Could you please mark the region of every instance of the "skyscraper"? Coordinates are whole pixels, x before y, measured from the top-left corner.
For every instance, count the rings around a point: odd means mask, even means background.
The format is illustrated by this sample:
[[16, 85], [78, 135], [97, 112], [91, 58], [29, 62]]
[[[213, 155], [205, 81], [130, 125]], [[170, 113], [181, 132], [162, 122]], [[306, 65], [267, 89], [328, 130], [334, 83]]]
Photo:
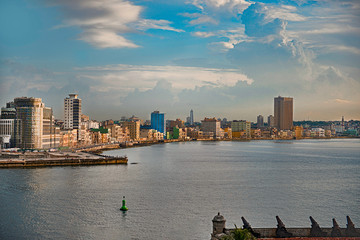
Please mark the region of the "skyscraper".
[[274, 109], [275, 127], [279, 129], [280, 130], [290, 130], [293, 126], [293, 98], [288, 97], [284, 97], [278, 96], [280, 97], [274, 98]]
[[264, 120], [262, 115], [258, 115], [257, 118], [257, 127], [263, 127], [264, 125]]
[[164, 134], [165, 137], [166, 135], [166, 131], [164, 113], [160, 113], [159, 111], [155, 111], [151, 113], [151, 128], [156, 130]]
[[267, 124], [268, 122], [268, 127], [274, 127], [275, 125], [275, 123], [274, 116], [270, 115], [268, 116], [268, 120]]
[[19, 98], [15, 98], [14, 100], [16, 111], [16, 118], [18, 119], [21, 126], [20, 128], [21, 134], [20, 133], [21, 138], [17, 139], [16, 146], [22, 148], [28, 148], [33, 149], [38, 148], [42, 148], [43, 124], [43, 111], [45, 106], [42, 102], [41, 98], [32, 98], [23, 97]]
[[77, 94], [69, 94], [69, 97], [64, 98], [64, 116], [65, 114], [64, 127], [66, 129], [79, 129], [81, 117], [81, 99], [79, 99]]
[[193, 111], [191, 108], [190, 115], [190, 125], [193, 125], [194, 123]]

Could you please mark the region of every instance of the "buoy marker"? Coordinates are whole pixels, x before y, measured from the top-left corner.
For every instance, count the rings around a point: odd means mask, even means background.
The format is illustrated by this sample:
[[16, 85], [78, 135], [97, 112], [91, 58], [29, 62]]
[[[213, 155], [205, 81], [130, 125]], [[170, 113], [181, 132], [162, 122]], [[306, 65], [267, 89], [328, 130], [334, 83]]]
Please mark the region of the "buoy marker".
[[122, 211], [126, 211], [129, 209], [126, 207], [126, 203], [125, 196], [123, 196], [122, 205], [123, 206], [119, 209]]

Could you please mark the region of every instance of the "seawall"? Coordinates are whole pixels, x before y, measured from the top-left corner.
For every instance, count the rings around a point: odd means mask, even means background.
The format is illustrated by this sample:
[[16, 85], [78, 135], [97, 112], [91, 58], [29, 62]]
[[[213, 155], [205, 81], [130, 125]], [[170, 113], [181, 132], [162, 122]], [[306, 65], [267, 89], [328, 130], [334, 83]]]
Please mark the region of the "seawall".
[[63, 166], [73, 166], [94, 165], [98, 165], [121, 164], [127, 164], [128, 160], [127, 157], [101, 157], [97, 158], [64, 158], [30, 159], [23, 160], [17, 159], [12, 159], [0, 160], [0, 168], [17, 168], [36, 167], [40, 167]]

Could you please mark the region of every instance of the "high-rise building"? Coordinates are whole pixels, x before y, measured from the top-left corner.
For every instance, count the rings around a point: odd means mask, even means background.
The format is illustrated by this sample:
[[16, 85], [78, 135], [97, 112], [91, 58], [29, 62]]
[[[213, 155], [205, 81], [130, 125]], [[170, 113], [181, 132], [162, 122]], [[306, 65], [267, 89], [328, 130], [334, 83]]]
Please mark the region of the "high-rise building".
[[165, 137], [166, 133], [165, 118], [165, 114], [158, 111], [155, 111], [151, 113], [151, 128], [157, 130], [159, 132], [163, 133]]
[[287, 97], [283, 97], [279, 96], [279, 97], [274, 98], [274, 109], [275, 127], [279, 130], [288, 130], [292, 129], [293, 125], [293, 98]]
[[79, 129], [81, 118], [81, 99], [77, 97], [79, 96], [76, 94], [69, 94], [69, 97], [64, 98], [64, 128], [67, 129]]
[[190, 122], [189, 121], [190, 125], [194, 125], [194, 120], [193, 111], [191, 108], [190, 115], [190, 120], [189, 118]]
[[221, 137], [221, 121], [216, 119], [217, 118], [203, 118], [205, 119], [201, 121], [201, 129], [204, 133], [208, 132], [212, 132], [214, 138]]
[[22, 97], [20, 98], [15, 98], [14, 100], [16, 111], [16, 117], [20, 122], [20, 132], [21, 138], [17, 139], [16, 146], [22, 148], [28, 148], [33, 149], [38, 148], [42, 148], [43, 123], [43, 113], [44, 105], [42, 102], [41, 98], [32, 98]]
[[263, 127], [264, 125], [264, 120], [262, 115], [258, 115], [257, 118], [257, 127]]
[[268, 121], [267, 124], [268, 122], [268, 127], [274, 127], [275, 125], [275, 120], [273, 115], [269, 115], [268, 117]]

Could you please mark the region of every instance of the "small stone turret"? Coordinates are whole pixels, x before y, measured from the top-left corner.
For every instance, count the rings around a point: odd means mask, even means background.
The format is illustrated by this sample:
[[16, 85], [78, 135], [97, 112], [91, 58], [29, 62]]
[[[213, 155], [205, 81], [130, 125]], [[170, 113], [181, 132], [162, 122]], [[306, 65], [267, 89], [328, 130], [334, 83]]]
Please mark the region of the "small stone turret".
[[225, 218], [221, 215], [220, 216], [220, 212], [218, 212], [218, 214], [214, 217], [212, 221], [213, 223], [213, 235], [219, 234], [224, 232], [225, 226], [225, 222], [226, 222]]

